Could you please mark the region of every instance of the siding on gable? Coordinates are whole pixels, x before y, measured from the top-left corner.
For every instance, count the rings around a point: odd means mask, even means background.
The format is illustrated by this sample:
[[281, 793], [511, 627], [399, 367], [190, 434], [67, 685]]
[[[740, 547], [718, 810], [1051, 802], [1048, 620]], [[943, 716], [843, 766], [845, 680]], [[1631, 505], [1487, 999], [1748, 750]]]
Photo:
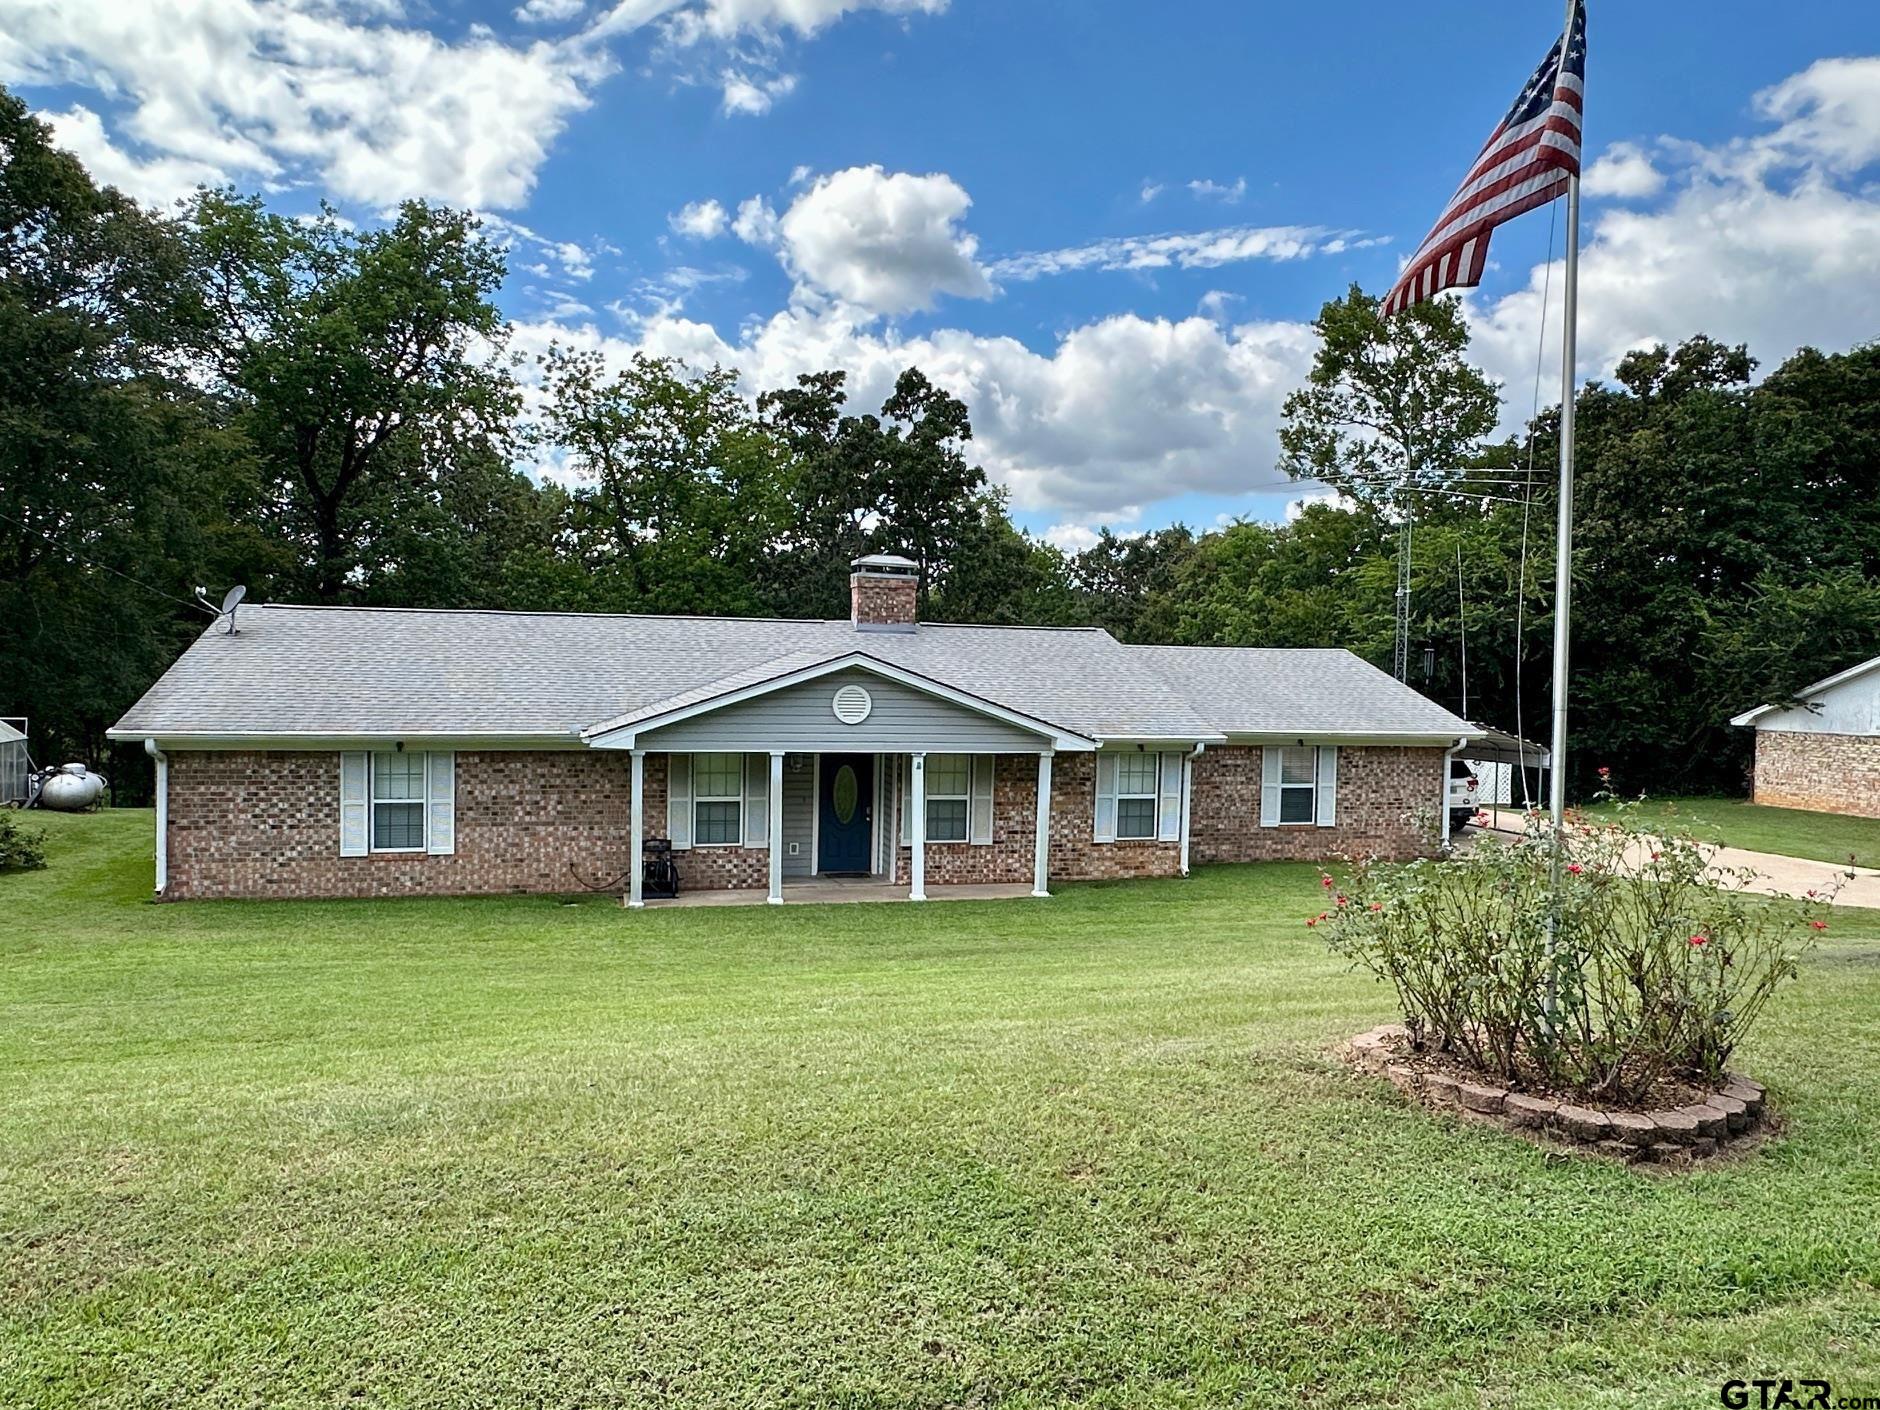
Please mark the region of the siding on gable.
[[[639, 735], [638, 747], [673, 752], [787, 749], [793, 751], [854, 752], [1034, 752], [1050, 744], [1046, 737], [860, 669], [851, 669], [782, 689]], [[834, 716], [831, 702], [837, 690], [851, 684], [864, 686], [873, 701], [870, 715], [858, 725], [845, 725]]]

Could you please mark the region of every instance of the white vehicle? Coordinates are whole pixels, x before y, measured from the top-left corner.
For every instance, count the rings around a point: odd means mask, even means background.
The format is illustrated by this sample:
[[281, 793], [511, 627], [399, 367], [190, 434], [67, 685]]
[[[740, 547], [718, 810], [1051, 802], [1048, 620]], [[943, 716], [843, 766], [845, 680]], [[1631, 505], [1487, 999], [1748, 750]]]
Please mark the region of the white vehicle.
[[1460, 758], [1450, 760], [1447, 794], [1447, 803], [1452, 834], [1468, 823], [1479, 810], [1480, 781], [1469, 762]]

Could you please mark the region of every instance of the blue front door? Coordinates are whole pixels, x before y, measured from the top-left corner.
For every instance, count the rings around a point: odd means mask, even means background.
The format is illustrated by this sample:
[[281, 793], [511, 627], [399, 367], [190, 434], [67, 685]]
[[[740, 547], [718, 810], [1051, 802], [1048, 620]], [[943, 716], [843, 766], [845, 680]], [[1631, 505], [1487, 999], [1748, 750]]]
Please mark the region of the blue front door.
[[865, 874], [870, 872], [874, 760], [872, 755], [825, 755], [820, 760], [818, 847], [817, 871], [827, 874]]

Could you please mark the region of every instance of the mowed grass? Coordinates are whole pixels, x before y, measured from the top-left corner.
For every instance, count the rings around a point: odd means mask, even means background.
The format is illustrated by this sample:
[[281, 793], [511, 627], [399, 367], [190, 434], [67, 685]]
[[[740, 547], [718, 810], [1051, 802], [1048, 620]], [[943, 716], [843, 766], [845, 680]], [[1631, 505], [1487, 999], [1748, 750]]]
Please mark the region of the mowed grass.
[[[1864, 867], [1880, 867], [1880, 820], [1759, 805], [1741, 799], [1714, 797], [1646, 798], [1631, 814], [1646, 824], [1685, 827], [1697, 838], [1741, 848], [1829, 862], [1853, 862]], [[1615, 811], [1611, 803], [1588, 808], [1590, 815], [1610, 815]]]
[[219, 1406], [1703, 1406], [1735, 1375], [1830, 1376], [1838, 1394], [1880, 1391], [1880, 927], [1871, 913], [1843, 914], [1739, 1064], [1768, 1083], [1787, 1130], [1746, 1159], [1684, 1176], [1551, 1155], [1501, 1134], [1428, 1115], [1327, 1057], [1327, 1046], [1391, 1015], [1387, 993], [1332, 961], [1300, 919], [1319, 905], [1316, 872], [1298, 865], [1207, 870], [1191, 881], [1065, 888], [1053, 901], [625, 913], [608, 900], [149, 905], [148, 813], [53, 818], [53, 869], [0, 883], [0, 1406]]

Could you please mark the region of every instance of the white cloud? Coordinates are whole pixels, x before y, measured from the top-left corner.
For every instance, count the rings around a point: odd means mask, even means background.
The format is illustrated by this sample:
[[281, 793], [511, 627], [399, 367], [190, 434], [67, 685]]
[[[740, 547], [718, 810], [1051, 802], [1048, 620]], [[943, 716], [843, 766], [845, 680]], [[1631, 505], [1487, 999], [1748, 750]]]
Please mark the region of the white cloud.
[[586, 283], [595, 275], [594, 257], [601, 253], [619, 254], [619, 250], [603, 241], [596, 241], [592, 247], [544, 236], [528, 225], [490, 212], [479, 214], [485, 236], [505, 250], [532, 249], [537, 253], [538, 259], [522, 267], [541, 278], [556, 278]]
[[940, 294], [983, 299], [994, 291], [976, 256], [977, 240], [960, 226], [972, 200], [949, 176], [888, 173], [878, 166], [851, 168], [818, 178], [776, 221], [784, 263], [799, 284], [874, 314], [898, 314], [931, 307]]
[[1822, 59], [1806, 70], [1757, 95], [1757, 111], [1782, 125], [1762, 142], [1769, 150], [1808, 160], [1838, 174], [1850, 174], [1880, 160], [1880, 56]]
[[766, 248], [775, 246], [780, 238], [776, 213], [767, 200], [760, 196], [753, 196], [741, 202], [731, 228], [734, 235], [744, 243]]
[[724, 206], [715, 199], [689, 203], [668, 218], [668, 224], [674, 232], [692, 239], [705, 240], [714, 239], [725, 233], [731, 219]]
[[[701, 4], [682, 7], [672, 3], [663, 7], [677, 11], [667, 26], [670, 39], [685, 46], [711, 40], [726, 42], [748, 35], [771, 36], [786, 28], [806, 37], [854, 12], [864, 10], [878, 10], [893, 14], [939, 14], [947, 8], [947, 0], [707, 0]], [[616, 9], [635, 12], [653, 8], [659, 0], [624, 0]]]
[[[1607, 376], [1626, 351], [1658, 342], [1674, 343], [1700, 331], [1729, 342], [1746, 342], [1768, 368], [1803, 344], [1838, 350], [1872, 338], [1880, 327], [1880, 190], [1861, 176], [1880, 156], [1880, 60], [1825, 60], [1758, 96], [1757, 109], [1780, 123], [1768, 132], [1711, 147], [1659, 141], [1660, 156], [1681, 163], [1658, 204], [1603, 210], [1589, 224], [1581, 263], [1579, 369], [1581, 376]], [[1533, 270], [1525, 287], [1474, 310], [1477, 355], [1508, 384], [1510, 421], [1525, 420], [1539, 337], [1543, 289], [1551, 283], [1544, 387], [1557, 388], [1561, 271]]]
[[1226, 204], [1237, 204], [1245, 197], [1247, 190], [1247, 180], [1243, 175], [1230, 184], [1218, 183], [1210, 179], [1199, 179], [1188, 182], [1188, 190], [1198, 198], [1206, 200], [1216, 200]]
[[584, 11], [586, 0], [527, 0], [514, 11], [515, 19], [526, 24], [546, 24], [563, 22], [577, 17]]
[[1285, 521], [1293, 522], [1299, 519], [1307, 507], [1320, 504], [1346, 509], [1356, 508], [1356, 502], [1332, 487], [1307, 492], [1286, 502], [1283, 513]]
[[946, 328], [912, 339], [858, 320], [854, 308], [793, 306], [727, 340], [707, 323], [658, 314], [632, 324], [632, 337], [608, 338], [591, 326], [572, 328], [537, 324], [518, 327], [515, 345], [525, 353], [560, 337], [623, 359], [636, 349], [739, 370], [747, 393], [790, 385], [800, 373], [832, 367], [848, 371], [854, 406], [878, 407], [901, 370], [913, 364], [967, 402], [974, 420], [973, 453], [1022, 509], [1060, 509], [1064, 523], [1132, 522], [1140, 506], [1185, 490], [1234, 494], [1274, 478], [1280, 402], [1308, 368], [1314, 337], [1304, 323], [1250, 323], [1227, 330], [1201, 318], [1174, 320], [1117, 315], [1075, 329], [1043, 353], [1012, 339]]
[[[1132, 505], [1113, 516], [1102, 516], [1088, 520], [1077, 520], [1053, 524], [1043, 531], [1041, 538], [1068, 554], [1076, 554], [1096, 546], [1101, 540], [1103, 528], [1108, 528], [1115, 537], [1123, 539], [1141, 538], [1146, 531], [1139, 526], [1133, 526], [1133, 521], [1140, 517], [1140, 509]], [[1113, 519], [1131, 523], [1133, 527], [1121, 528]]]
[[1630, 142], [1619, 142], [1611, 145], [1586, 171], [1583, 186], [1586, 196], [1620, 199], [1637, 199], [1658, 195], [1665, 183], [1665, 178], [1642, 148]]
[[1139, 199], [1142, 204], [1149, 204], [1156, 200], [1166, 188], [1163, 183], [1145, 179], [1140, 188]]
[[[618, 70], [609, 42], [656, 24], [669, 41], [663, 52], [696, 51], [689, 61], [721, 74], [726, 112], [762, 113], [796, 84], [794, 76], [773, 72], [786, 33], [809, 36], [850, 13], [870, 9], [905, 15], [942, 11], [945, 0], [617, 0], [577, 33], [511, 43], [479, 23], [450, 39], [419, 26], [401, 0], [9, 0], [0, 34], [0, 81], [16, 88], [71, 86], [97, 91], [112, 100], [94, 139], [75, 108], [71, 140], [149, 199], [184, 195], [204, 173], [253, 187], [316, 184], [328, 195], [376, 208], [419, 196], [482, 209], [512, 209], [524, 205], [556, 140], [600, 83]], [[566, 22], [584, 11], [580, 0], [526, 0], [514, 13], [524, 23]]]
[[114, 186], [133, 198], [146, 204], [165, 205], [198, 185], [223, 185], [228, 175], [213, 164], [175, 157], [160, 156], [144, 160], [125, 152], [112, 142], [97, 114], [81, 105], [64, 112], [45, 115], [57, 145], [77, 156], [97, 182]]
[[1081, 246], [1007, 256], [992, 263], [990, 272], [998, 279], [1025, 280], [1081, 270], [1136, 271], [1171, 267], [1209, 268], [1252, 259], [1289, 260], [1385, 243], [1380, 238], [1355, 238], [1355, 233], [1310, 226], [1276, 226], [1272, 227], [1235, 227], [1198, 232], [1109, 238]]
[[753, 76], [741, 70], [726, 70], [720, 75], [723, 89], [722, 108], [727, 115], [761, 115], [768, 112], [778, 98], [786, 96], [794, 90], [797, 80], [793, 74], [782, 74], [769, 77]]
[[244, 182], [292, 182], [314, 175], [337, 197], [381, 206], [411, 195], [430, 195], [471, 207], [504, 208], [525, 201], [551, 144], [609, 66], [602, 55], [576, 45], [538, 42], [517, 48], [475, 31], [457, 42], [381, 20], [384, 7], [319, 0], [197, 0], [190, 4], [70, 4], [55, 0], [13, 0], [0, 46], [0, 79], [14, 85], [70, 84], [99, 90], [125, 103], [117, 135], [189, 172], [207, 166]]

